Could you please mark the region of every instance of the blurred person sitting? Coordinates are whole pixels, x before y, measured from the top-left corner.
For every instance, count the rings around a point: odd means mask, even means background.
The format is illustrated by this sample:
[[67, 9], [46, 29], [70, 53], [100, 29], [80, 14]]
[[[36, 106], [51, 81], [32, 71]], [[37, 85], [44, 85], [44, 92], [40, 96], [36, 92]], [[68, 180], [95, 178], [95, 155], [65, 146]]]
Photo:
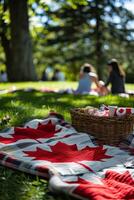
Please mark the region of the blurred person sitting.
[[64, 73], [59, 70], [60, 69], [55, 69], [54, 74], [52, 78], [53, 81], [65, 81], [65, 77]]
[[125, 93], [125, 74], [124, 72], [119, 65], [117, 60], [116, 59], [112, 59], [106, 64], [108, 64], [109, 76], [106, 83], [105, 82], [105, 86], [108, 92], [107, 86], [111, 83], [111, 93], [114, 94]]
[[44, 81], [48, 81], [48, 77], [45, 69], [42, 74], [42, 76], [41, 80]]
[[75, 94], [83, 94], [90, 93], [91, 91], [92, 82], [93, 83], [95, 83], [97, 87], [98, 92], [100, 88], [100, 87], [98, 79], [97, 74], [93, 72], [93, 66], [91, 64], [85, 63], [81, 68], [79, 76], [79, 81], [77, 91], [76, 89]]
[[0, 81], [3, 82], [7, 82], [8, 80], [6, 71], [2, 70], [1, 69], [0, 76]]

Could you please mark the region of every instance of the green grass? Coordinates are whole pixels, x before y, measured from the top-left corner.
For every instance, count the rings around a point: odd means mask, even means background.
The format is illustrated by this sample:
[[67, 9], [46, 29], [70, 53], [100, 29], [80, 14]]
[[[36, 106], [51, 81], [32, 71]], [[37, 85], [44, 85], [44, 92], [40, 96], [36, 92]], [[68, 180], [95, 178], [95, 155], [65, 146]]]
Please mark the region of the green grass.
[[59, 89], [63, 89], [63, 88], [65, 89], [71, 87], [69, 88], [73, 88], [75, 89], [77, 85], [77, 82], [44, 82], [40, 81], [38, 82], [26, 82], [20, 83], [22, 82], [16, 83], [0, 83], [0, 89], [10, 89], [15, 86], [18, 89], [27, 88], [25, 87], [32, 88], [37, 88], [35, 89], [44, 88]]
[[[63, 114], [66, 120], [70, 121], [70, 116], [69, 112], [70, 108], [75, 107], [81, 107], [90, 105], [92, 106], [99, 107], [100, 104], [104, 104], [124, 106], [129, 106], [134, 107], [134, 96], [128, 99], [117, 96], [111, 96], [111, 95], [104, 97], [98, 97], [86, 95], [80, 96], [81, 95], [75, 96], [74, 95], [47, 93], [43, 93], [36, 91], [31, 92], [27, 92], [17, 91], [19, 92], [0, 95], [0, 119], [4, 118], [5, 116], [9, 115], [11, 119], [8, 121], [3, 122], [0, 126], [1, 129], [12, 126], [16, 126], [20, 125], [29, 120], [35, 118], [42, 118], [47, 115], [50, 110], [54, 110]], [[43, 179], [20, 172], [14, 171], [10, 169], [5, 168], [1, 166], [0, 169], [0, 200], [55, 200], [53, 199], [59, 200], [63, 199], [68, 200], [73, 199], [66, 196], [54, 196], [49, 193], [48, 188], [47, 182]], [[0, 89], [8, 89], [15, 85], [18, 89], [20, 88], [33, 87], [38, 89], [42, 87], [48, 87], [54, 89], [61, 88], [59, 89], [71, 87], [75, 89], [77, 85], [77, 82], [64, 83], [56, 82], [58, 83], [52, 82], [29, 82], [27, 83], [12, 83], [0, 84]], [[134, 85], [127, 85], [127, 89], [134, 89]]]
[[[30, 88], [32, 87], [37, 89], [46, 87], [49, 88], [55, 89], [59, 88], [57, 89], [62, 89], [71, 88], [76, 89], [77, 85], [77, 82], [45, 82], [39, 81], [41, 82], [26, 82], [20, 83], [22, 82], [16, 83], [0, 83], [0, 90], [5, 89], [10, 89], [15, 86], [17, 89], [29, 87]], [[129, 90], [134, 90], [134, 84], [126, 84], [126, 89]]]

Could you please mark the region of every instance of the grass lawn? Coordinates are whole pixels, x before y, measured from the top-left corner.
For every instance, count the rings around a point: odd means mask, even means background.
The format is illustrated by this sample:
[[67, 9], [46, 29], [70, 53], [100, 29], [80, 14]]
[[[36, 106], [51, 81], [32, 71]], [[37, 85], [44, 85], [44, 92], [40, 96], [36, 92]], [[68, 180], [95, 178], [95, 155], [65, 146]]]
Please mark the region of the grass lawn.
[[[117, 105], [122, 106], [129, 106], [134, 107], [134, 97], [127, 98], [123, 98], [118, 96], [111, 96], [111, 95], [104, 97], [98, 97], [86, 95], [81, 96], [79, 95], [75, 96], [73, 95], [49, 93], [34, 92], [25, 92], [19, 91], [15, 93], [4, 94], [0, 95], [0, 119], [7, 115], [10, 115], [11, 120], [0, 125], [0, 129], [7, 127], [20, 125], [29, 120], [35, 118], [42, 118], [47, 115], [50, 110], [54, 110], [63, 114], [66, 120], [70, 121], [70, 116], [69, 112], [70, 108], [75, 107], [81, 107], [91, 105], [97, 107], [101, 104]], [[72, 199], [73, 198], [58, 196], [54, 196], [49, 193], [47, 183], [45, 180], [34, 176], [30, 176], [26, 174], [8, 169], [1, 166], [0, 169], [0, 200], [55, 200], [53, 199], [59, 200], [63, 199], [66, 200]], [[38, 88], [48, 87], [53, 89], [72, 88], [76, 89], [77, 83], [75, 82], [69, 82], [65, 83], [55, 82], [29, 82], [25, 83], [10, 83], [0, 84], [0, 89], [9, 89], [16, 85], [16, 89], [29, 87]], [[134, 85], [130, 84], [126, 86], [128, 90], [134, 90]]]
[[[71, 88], [76, 89], [77, 85], [77, 82], [44, 82], [40, 81], [38, 82], [31, 82], [15, 83], [0, 83], [0, 90], [3, 89], [9, 89], [13, 87], [14, 85], [17, 89], [21, 88], [25, 88], [27, 87], [31, 88], [32, 87], [37, 89], [41, 88], [45, 88], [43, 87], [48, 88], [55, 89], [59, 88], [57, 89], [62, 89]], [[126, 89], [129, 90], [134, 90], [134, 84], [126, 84]]]

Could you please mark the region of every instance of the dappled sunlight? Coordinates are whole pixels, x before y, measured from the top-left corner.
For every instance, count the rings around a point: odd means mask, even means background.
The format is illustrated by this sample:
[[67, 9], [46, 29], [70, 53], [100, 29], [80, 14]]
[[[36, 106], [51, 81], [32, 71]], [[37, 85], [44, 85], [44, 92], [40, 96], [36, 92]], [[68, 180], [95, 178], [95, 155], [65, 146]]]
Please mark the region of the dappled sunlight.
[[0, 83], [0, 87], [1, 91], [3, 89], [12, 89], [13, 87], [17, 89], [31, 88], [36, 89], [42, 89], [46, 88], [53, 89], [65, 89], [69, 88], [76, 89], [77, 85], [77, 82], [73, 81], [69, 82], [71, 81], [66, 81], [62, 82], [58, 81], [54, 82], [55, 81], [40, 81], [36, 82], [16, 82], [18, 83], [14, 82], [12, 83], [13, 82], [9, 83]]
[[0, 110], [3, 111], [0, 115], [1, 116], [5, 115], [3, 113], [9, 114], [11, 118], [10, 123], [12, 125], [17, 125], [23, 123], [28, 120], [30, 119], [37, 118], [41, 118], [48, 114], [50, 110], [53, 110], [60, 113], [64, 115], [66, 119], [70, 121], [70, 109], [76, 107], [82, 107], [89, 106], [98, 107], [102, 104], [111, 105], [125, 106], [134, 107], [134, 97], [128, 98], [130, 99], [117, 96], [113, 96], [111, 95], [99, 97], [87, 95], [78, 95], [68, 94], [48, 93], [44, 93], [35, 91], [31, 92], [27, 92], [19, 91], [18, 92], [2, 95], [0, 101]]
[[[54, 116], [59, 113], [57, 121], [61, 121], [64, 125], [67, 122], [71, 123], [70, 109], [74, 108], [90, 106], [98, 108], [103, 104], [108, 105], [114, 105], [124, 107], [134, 107], [134, 68], [133, 51], [134, 39], [133, 24], [134, 14], [133, 10], [134, 2], [126, 0], [118, 1], [68, 0], [11, 0], [1, 0], [0, 3], [0, 98], [0, 132], [4, 130], [10, 130], [10, 127], [22, 126], [27, 122], [33, 119], [44, 119], [50, 113]], [[66, 194], [54, 194], [50, 192], [47, 181], [38, 177], [27, 175], [26, 174], [11, 170], [1, 166], [0, 169], [0, 186], [1, 190], [0, 195], [0, 200], [71, 200], [76, 199]], [[0, 156], [2, 165], [6, 163], [10, 168], [9, 159], [13, 160], [13, 169], [16, 164], [12, 153], [10, 154], [11, 158], [8, 159], [7, 153], [3, 160], [2, 155], [3, 151], [1, 149]], [[109, 62], [113, 57], [119, 65], [113, 70]], [[109, 92], [126, 96], [124, 97], [110, 95], [106, 96], [95, 96], [87, 94], [102, 95], [109, 94]], [[37, 161], [31, 169], [31, 174], [37, 165]], [[112, 69], [117, 76], [111, 76]], [[24, 164], [29, 168], [29, 162]], [[88, 182], [85, 188], [88, 192]], [[16, 146], [17, 151], [19, 152], [19, 146]], [[42, 147], [47, 148], [48, 143]], [[76, 95], [76, 93], [83, 94], [85, 95]], [[119, 88], [122, 84], [123, 90]], [[83, 139], [82, 145], [86, 142]], [[46, 164], [43, 163], [44, 169]], [[69, 190], [73, 191], [74, 187]], [[18, 164], [20, 168], [23, 166]], [[70, 124], [67, 124], [70, 129]], [[84, 197], [89, 199], [90, 197]]]

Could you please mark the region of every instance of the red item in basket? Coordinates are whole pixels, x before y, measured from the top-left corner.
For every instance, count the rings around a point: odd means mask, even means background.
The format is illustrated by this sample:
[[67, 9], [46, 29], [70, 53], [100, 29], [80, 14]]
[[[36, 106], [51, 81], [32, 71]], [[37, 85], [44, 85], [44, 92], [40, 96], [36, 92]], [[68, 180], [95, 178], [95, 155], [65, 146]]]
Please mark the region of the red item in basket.
[[114, 116], [122, 116], [132, 114], [134, 114], [134, 108], [126, 107], [127, 108], [123, 107], [118, 107], [120, 108], [115, 108], [115, 111]]

